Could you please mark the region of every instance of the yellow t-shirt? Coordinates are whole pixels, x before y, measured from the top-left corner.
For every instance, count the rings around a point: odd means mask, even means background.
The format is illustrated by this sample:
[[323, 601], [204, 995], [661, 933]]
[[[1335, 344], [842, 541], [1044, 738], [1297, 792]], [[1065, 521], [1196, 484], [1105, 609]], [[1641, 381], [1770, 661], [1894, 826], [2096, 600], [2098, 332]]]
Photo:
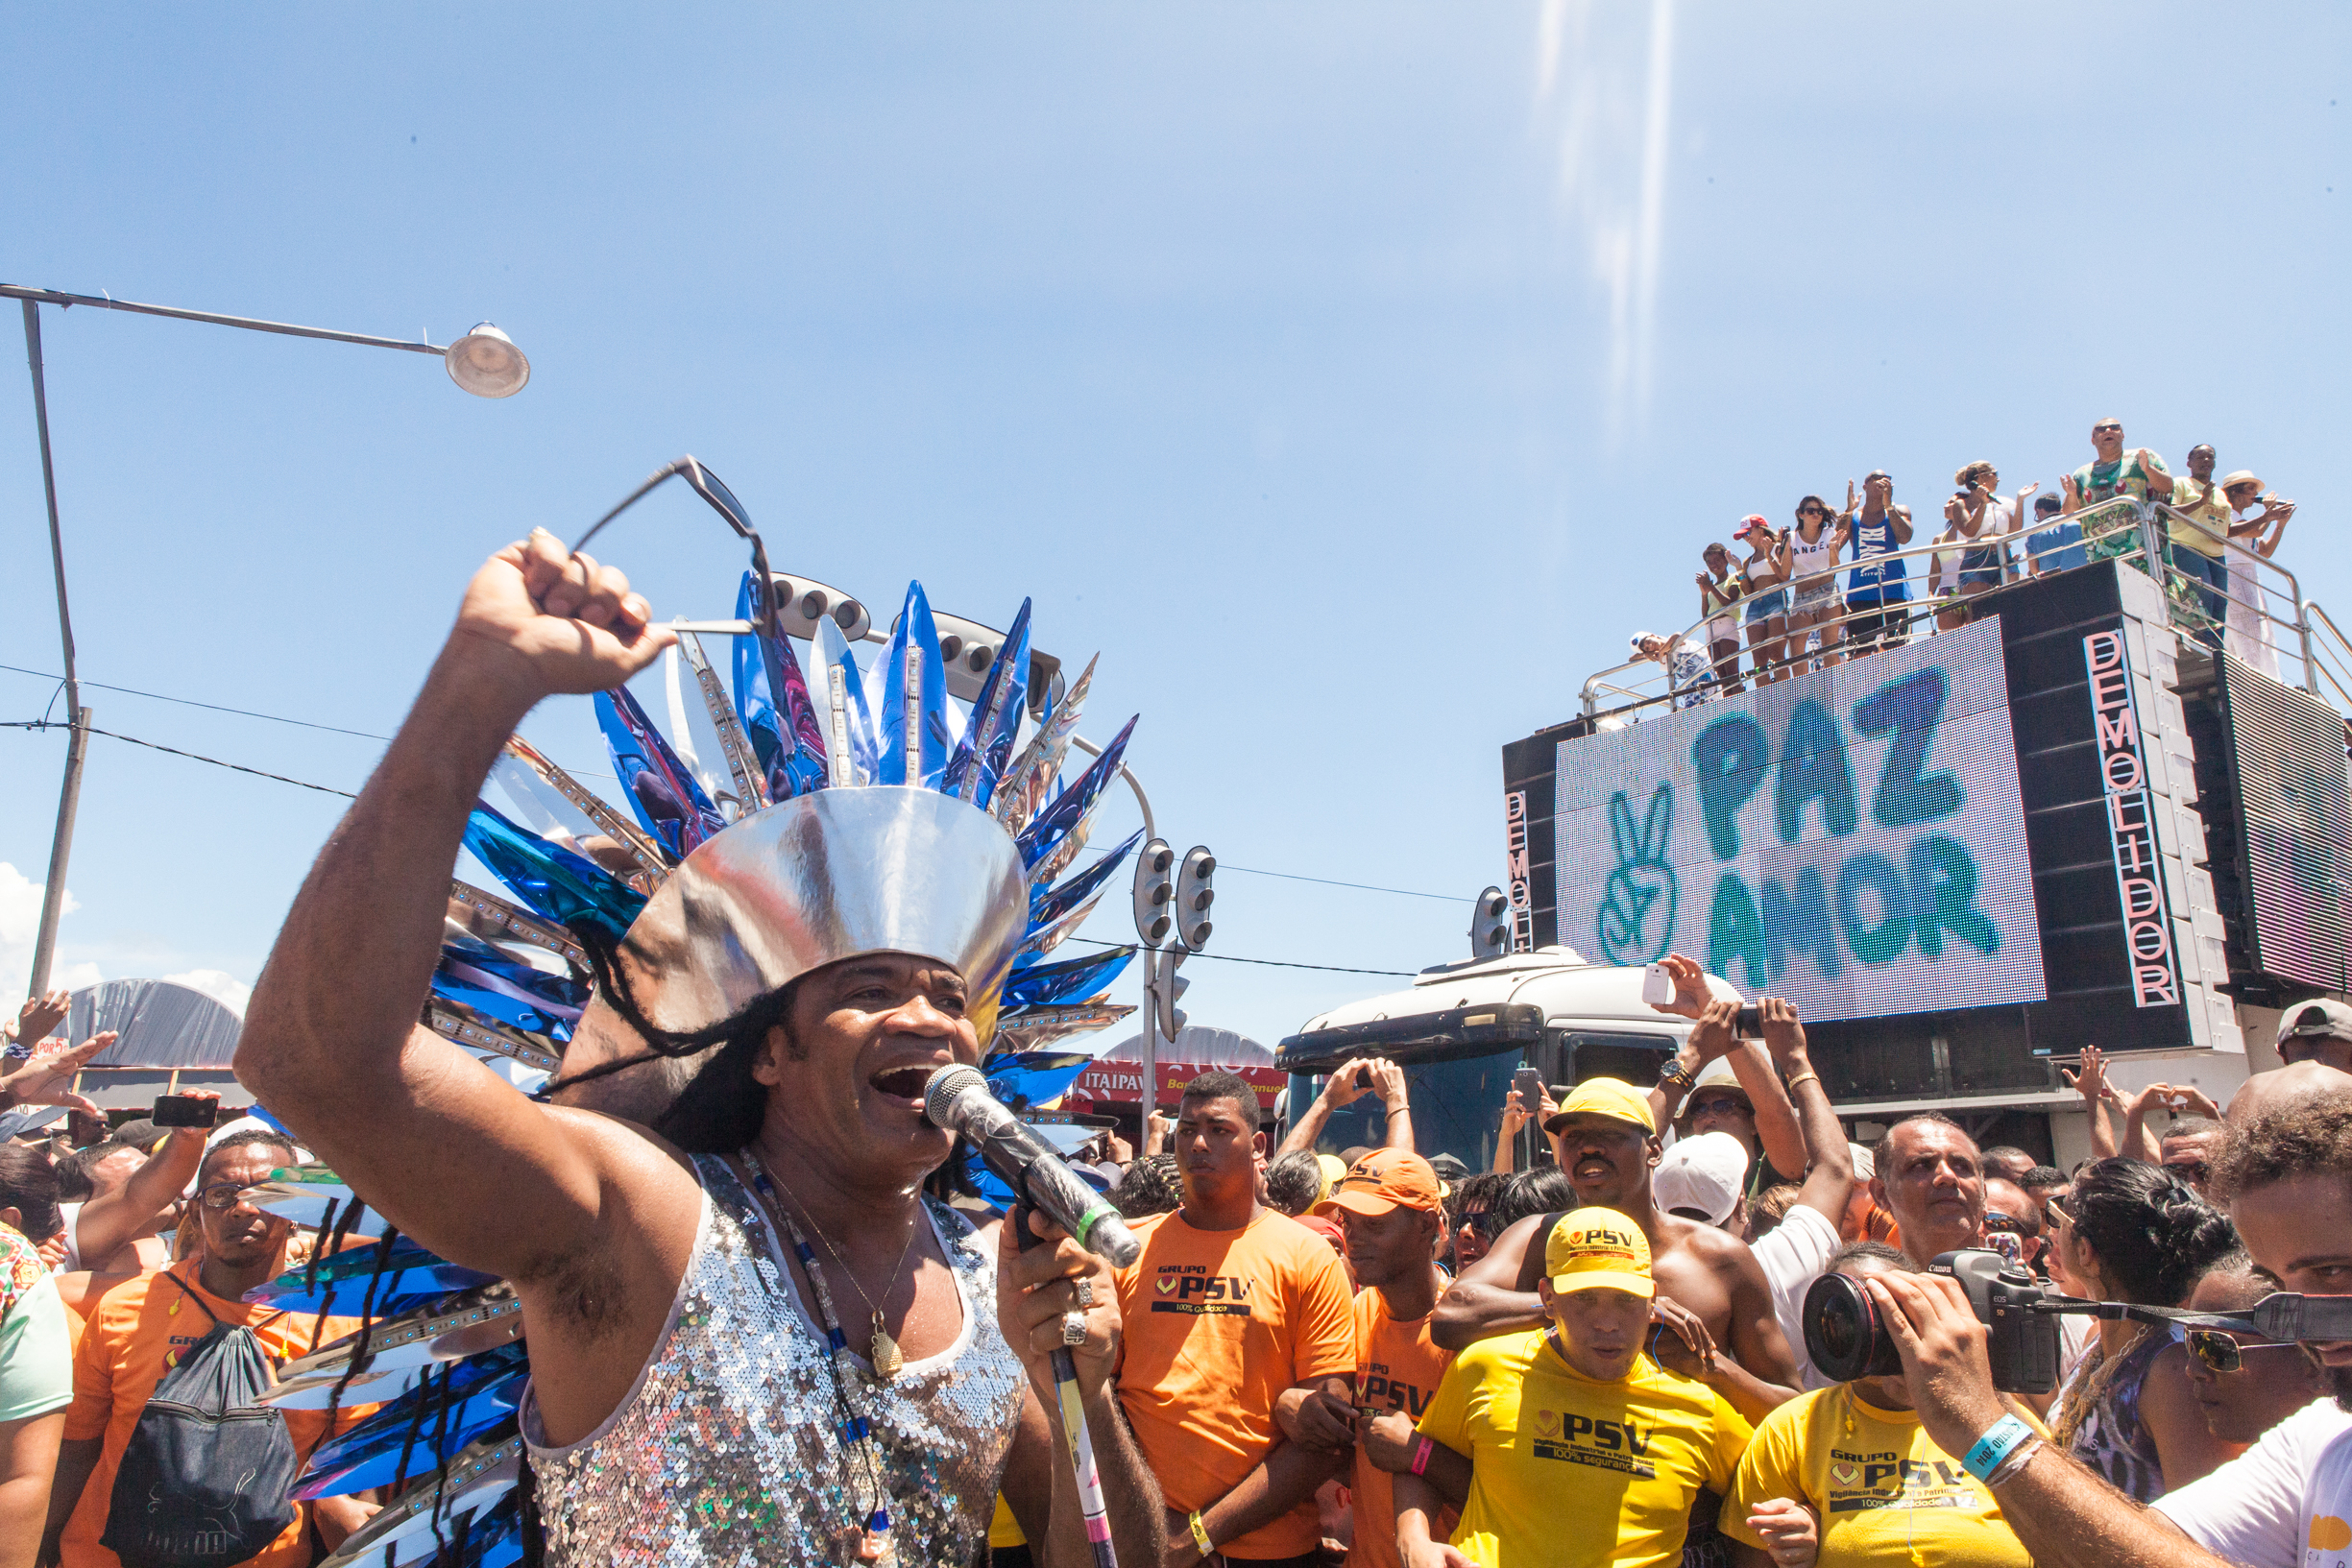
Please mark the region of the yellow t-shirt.
[[[1138, 1262], [1115, 1274], [1124, 1329], [1119, 1393], [1144, 1459], [1160, 1480], [1165, 1505], [1181, 1511], [1206, 1508], [1236, 1486], [1265, 1457], [1280, 1435], [1273, 1413], [1280, 1393], [1310, 1379], [1352, 1376], [1357, 1364], [1350, 1295], [1342, 1264], [1324, 1237], [1270, 1209], [1238, 1231], [1195, 1229], [1178, 1212], [1152, 1218], [1132, 1227], [1143, 1245]], [[1220, 1551], [1244, 1558], [1281, 1558], [1313, 1553], [1321, 1537], [1312, 1498], [1257, 1531], [1219, 1545]]]
[[[2175, 478], [2170, 506], [2225, 538], [2235, 519], [2232, 511], [2217, 481], [2201, 482], [2190, 477]], [[2168, 518], [2168, 539], [2211, 558], [2220, 558], [2227, 552], [2221, 539], [2214, 538]]]
[[1762, 1548], [1763, 1538], [1746, 1527], [1747, 1516], [1763, 1501], [1785, 1497], [1810, 1506], [1820, 1517], [1819, 1568], [1852, 1568], [1881, 1564], [1920, 1568], [2030, 1568], [2031, 1558], [2000, 1515], [1990, 1492], [1932, 1442], [1912, 1411], [1883, 1410], [1864, 1402], [1848, 1384], [1800, 1395], [1769, 1413], [1757, 1430], [1723, 1506], [1718, 1527], [1725, 1536]]
[[1484, 1568], [1641, 1568], [1679, 1560], [1691, 1507], [1701, 1489], [1726, 1490], [1752, 1429], [1714, 1390], [1640, 1356], [1624, 1380], [1602, 1384], [1574, 1371], [1548, 1343], [1544, 1330], [1482, 1339], [1457, 1355], [1417, 1430], [1472, 1458], [1473, 1483], [1451, 1545]]

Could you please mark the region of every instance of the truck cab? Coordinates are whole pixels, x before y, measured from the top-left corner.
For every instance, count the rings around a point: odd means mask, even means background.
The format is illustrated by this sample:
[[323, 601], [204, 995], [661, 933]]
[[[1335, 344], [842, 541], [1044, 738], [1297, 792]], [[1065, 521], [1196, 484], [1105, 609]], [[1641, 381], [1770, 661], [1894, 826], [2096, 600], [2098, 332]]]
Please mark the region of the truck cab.
[[[1316, 1098], [1330, 1072], [1348, 1060], [1384, 1056], [1405, 1069], [1417, 1146], [1423, 1155], [1453, 1154], [1474, 1172], [1491, 1169], [1505, 1098], [1518, 1067], [1535, 1067], [1549, 1086], [1570, 1085], [1592, 1076], [1615, 1076], [1643, 1087], [1652, 1085], [1693, 1026], [1689, 1021], [1657, 1011], [1641, 1001], [1643, 967], [1592, 964], [1569, 947], [1553, 947], [1425, 968], [1408, 988], [1346, 1003], [1316, 1017], [1279, 1045], [1276, 1061], [1288, 1076], [1286, 1109], [1291, 1122]], [[1369, 1095], [1336, 1112], [1318, 1141], [1324, 1153], [1384, 1142], [1387, 1117], [1377, 1098]], [[1541, 1142], [1532, 1137], [1515, 1163], [1522, 1170]]]

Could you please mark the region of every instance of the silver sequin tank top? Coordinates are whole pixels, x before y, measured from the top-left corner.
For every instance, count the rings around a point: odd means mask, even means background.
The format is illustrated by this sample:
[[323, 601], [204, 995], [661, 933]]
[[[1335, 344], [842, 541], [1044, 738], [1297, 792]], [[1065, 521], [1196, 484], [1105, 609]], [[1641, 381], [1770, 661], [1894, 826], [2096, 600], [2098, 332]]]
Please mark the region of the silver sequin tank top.
[[[844, 1418], [822, 1329], [804, 1312], [754, 1199], [721, 1157], [692, 1156], [704, 1198], [695, 1244], [665, 1331], [637, 1385], [601, 1428], [562, 1449], [530, 1444], [550, 1568], [614, 1564], [689, 1568], [819, 1564], [842, 1561], [837, 1533], [857, 1522], [838, 1427]], [[908, 1363], [887, 1385], [860, 1369], [884, 1466], [896, 1558], [901, 1565], [972, 1564], [984, 1551], [1004, 1463], [1016, 1423], [1027, 1377], [996, 1323], [994, 1257], [975, 1244], [972, 1227], [950, 1208], [925, 1200], [962, 1299], [963, 1330], [946, 1353]], [[542, 1432], [527, 1393], [521, 1414], [526, 1440]]]

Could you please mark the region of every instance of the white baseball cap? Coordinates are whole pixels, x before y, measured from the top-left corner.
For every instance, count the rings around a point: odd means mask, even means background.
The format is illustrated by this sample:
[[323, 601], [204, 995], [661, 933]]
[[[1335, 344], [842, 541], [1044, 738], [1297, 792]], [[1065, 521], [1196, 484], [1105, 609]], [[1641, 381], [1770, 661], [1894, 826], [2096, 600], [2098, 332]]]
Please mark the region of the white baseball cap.
[[1678, 1140], [1666, 1152], [1652, 1175], [1653, 1197], [1660, 1208], [1668, 1212], [1693, 1211], [1704, 1216], [1709, 1225], [1720, 1226], [1736, 1209], [1744, 1194], [1750, 1156], [1738, 1140], [1724, 1132], [1710, 1132]]

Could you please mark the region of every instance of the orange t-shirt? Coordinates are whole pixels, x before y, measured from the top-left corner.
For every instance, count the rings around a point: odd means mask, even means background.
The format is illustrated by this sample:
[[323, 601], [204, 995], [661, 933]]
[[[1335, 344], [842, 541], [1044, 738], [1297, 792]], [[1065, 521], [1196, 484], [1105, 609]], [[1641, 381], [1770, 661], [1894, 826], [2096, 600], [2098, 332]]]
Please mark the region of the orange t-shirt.
[[[1453, 1353], [1435, 1345], [1430, 1334], [1431, 1314], [1408, 1321], [1392, 1318], [1379, 1290], [1365, 1290], [1353, 1301], [1353, 1323], [1357, 1357], [1354, 1402], [1363, 1419], [1401, 1411], [1417, 1425], [1453, 1358]], [[1359, 1444], [1352, 1474], [1354, 1523], [1353, 1544], [1346, 1560], [1350, 1568], [1400, 1568], [1394, 1538], [1394, 1477], [1370, 1462]]]
[[[1166, 1505], [1180, 1511], [1206, 1508], [1240, 1484], [1280, 1437], [1273, 1411], [1278, 1395], [1302, 1382], [1353, 1373], [1357, 1359], [1348, 1285], [1340, 1261], [1322, 1236], [1270, 1209], [1237, 1231], [1205, 1231], [1187, 1223], [1179, 1212], [1151, 1218], [1133, 1227], [1144, 1246], [1136, 1264], [1116, 1273], [1125, 1339], [1119, 1391], [1144, 1458], [1161, 1482]], [[1220, 1552], [1241, 1558], [1285, 1558], [1316, 1551], [1321, 1535], [1312, 1497], [1249, 1535], [1220, 1543]]]
[[[60, 1541], [63, 1568], [121, 1568], [116, 1555], [100, 1544], [109, 1510], [116, 1470], [146, 1404], [178, 1354], [208, 1335], [213, 1320], [159, 1271], [118, 1286], [101, 1298], [88, 1317], [74, 1362], [74, 1400], [67, 1412], [65, 1439], [104, 1438], [100, 1456]], [[306, 1353], [311, 1345], [315, 1314], [282, 1314], [216, 1297], [197, 1284], [201, 1262], [192, 1258], [174, 1265], [168, 1273], [187, 1286], [223, 1323], [250, 1325], [264, 1353], [279, 1363]], [[293, 1521], [270, 1545], [246, 1563], [252, 1568], [301, 1568], [309, 1561], [308, 1505], [297, 1504]], [[298, 1459], [304, 1460], [326, 1434], [326, 1411], [285, 1412]], [[358, 1330], [359, 1319], [329, 1316], [316, 1341], [323, 1345]], [[376, 1407], [359, 1406], [339, 1412], [338, 1432], [354, 1424]]]

